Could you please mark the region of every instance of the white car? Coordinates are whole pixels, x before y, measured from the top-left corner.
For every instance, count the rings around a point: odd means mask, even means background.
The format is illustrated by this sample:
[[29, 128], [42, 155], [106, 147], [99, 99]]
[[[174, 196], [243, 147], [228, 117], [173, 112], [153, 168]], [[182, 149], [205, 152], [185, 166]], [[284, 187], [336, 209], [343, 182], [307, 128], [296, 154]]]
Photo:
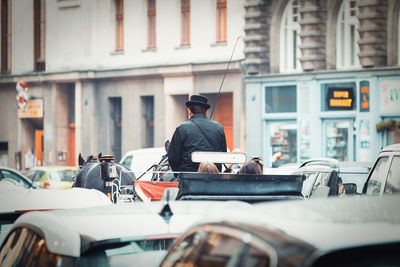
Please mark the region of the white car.
[[192, 225], [208, 217], [212, 214], [219, 214], [227, 209], [249, 209], [250, 205], [243, 202], [216, 202], [208, 201], [184, 202], [176, 201], [165, 205], [161, 202], [122, 204], [118, 204], [110, 206], [70, 210], [61, 210], [45, 212], [31, 212], [20, 216], [14, 224], [10, 233], [0, 249], [0, 266], [139, 266], [157, 266], [165, 255], [169, 244]]
[[22, 214], [29, 211], [45, 210], [66, 209], [81, 208], [85, 207], [102, 206], [111, 205], [112, 203], [108, 197], [100, 191], [92, 189], [76, 188], [62, 190], [26, 189], [20, 186], [15, 185], [6, 181], [2, 181], [0, 184], [0, 208], [0, 245], [11, 227], [13, 222]]
[[152, 174], [150, 169], [153, 165], [157, 165], [161, 160], [162, 156], [166, 155], [166, 151], [164, 147], [156, 147], [152, 148], [147, 148], [130, 151], [125, 154], [119, 163], [124, 166], [130, 169], [135, 175], [136, 179], [140, 177], [140, 180], [147, 181], [151, 180]]

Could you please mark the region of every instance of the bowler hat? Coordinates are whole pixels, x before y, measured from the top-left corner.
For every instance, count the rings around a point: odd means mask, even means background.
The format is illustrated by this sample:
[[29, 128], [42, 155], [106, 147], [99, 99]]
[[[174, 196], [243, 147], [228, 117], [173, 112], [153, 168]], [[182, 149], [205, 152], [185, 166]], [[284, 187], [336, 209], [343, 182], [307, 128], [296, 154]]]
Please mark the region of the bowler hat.
[[207, 109], [211, 108], [210, 107], [210, 104], [207, 103], [208, 101], [207, 97], [200, 95], [193, 95], [189, 98], [191, 99], [185, 103], [187, 107], [191, 106], [192, 105], [199, 105], [205, 107]]

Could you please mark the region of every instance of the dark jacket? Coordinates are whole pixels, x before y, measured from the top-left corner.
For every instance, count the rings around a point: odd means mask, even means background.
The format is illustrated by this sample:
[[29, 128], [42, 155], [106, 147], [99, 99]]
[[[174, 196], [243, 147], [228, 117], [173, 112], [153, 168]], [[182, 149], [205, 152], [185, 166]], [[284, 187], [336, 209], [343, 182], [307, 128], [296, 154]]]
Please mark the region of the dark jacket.
[[[173, 171], [197, 172], [200, 163], [193, 163], [191, 160], [191, 153], [197, 151], [222, 152], [226, 152], [227, 148], [224, 130], [222, 125], [210, 119], [205, 114], [195, 114], [187, 121], [179, 125], [176, 129], [171, 141], [168, 153], [168, 157], [169, 163]], [[207, 139], [199, 129], [192, 121], [196, 122], [207, 136], [209, 141]], [[218, 169], [221, 171], [221, 165], [217, 164]]]

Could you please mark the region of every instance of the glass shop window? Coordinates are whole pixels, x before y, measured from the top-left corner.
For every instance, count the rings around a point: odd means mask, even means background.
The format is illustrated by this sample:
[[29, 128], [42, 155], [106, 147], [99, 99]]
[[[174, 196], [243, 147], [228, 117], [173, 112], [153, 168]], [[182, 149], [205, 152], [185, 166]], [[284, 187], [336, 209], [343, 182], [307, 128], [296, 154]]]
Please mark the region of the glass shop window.
[[356, 109], [356, 99], [355, 95], [356, 89], [356, 84], [351, 82], [349, 83], [345, 83], [323, 84], [321, 86], [322, 91], [321, 96], [321, 111], [347, 111]]
[[323, 122], [326, 129], [326, 157], [334, 158], [340, 161], [349, 161], [349, 152], [350, 144], [349, 146], [350, 130], [351, 124], [350, 120], [327, 120]]
[[294, 121], [278, 122], [269, 122], [270, 127], [271, 145], [271, 158], [272, 167], [278, 167], [283, 164], [288, 163], [293, 163], [297, 162], [297, 123], [293, 120]]
[[290, 86], [282, 86], [266, 87], [265, 90], [266, 96], [265, 101], [265, 113], [276, 113], [293, 112], [297, 112], [297, 105], [296, 85]]

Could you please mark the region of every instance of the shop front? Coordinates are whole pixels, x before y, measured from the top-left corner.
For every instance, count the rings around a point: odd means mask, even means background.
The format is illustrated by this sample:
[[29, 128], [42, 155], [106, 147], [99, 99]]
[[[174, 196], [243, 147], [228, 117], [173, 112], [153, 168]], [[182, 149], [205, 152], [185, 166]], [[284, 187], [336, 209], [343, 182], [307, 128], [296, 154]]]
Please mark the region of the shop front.
[[[382, 71], [382, 73], [370, 72], [361, 73], [351, 72], [345, 73], [308, 76], [303, 74], [283, 79], [275, 77], [268, 80], [263, 78], [258, 84], [250, 79], [246, 80], [246, 122], [253, 126], [247, 126], [247, 154], [251, 156], [261, 154], [267, 167], [278, 167], [282, 165], [302, 162], [308, 159], [325, 157], [334, 158], [340, 161], [374, 161], [381, 148], [387, 145], [400, 142], [400, 77], [396, 71]], [[260, 126], [261, 132], [260, 141], [255, 140], [256, 134], [251, 131], [251, 127], [256, 128], [258, 122], [253, 118], [259, 109]], [[258, 145], [263, 151], [257, 150]]]

